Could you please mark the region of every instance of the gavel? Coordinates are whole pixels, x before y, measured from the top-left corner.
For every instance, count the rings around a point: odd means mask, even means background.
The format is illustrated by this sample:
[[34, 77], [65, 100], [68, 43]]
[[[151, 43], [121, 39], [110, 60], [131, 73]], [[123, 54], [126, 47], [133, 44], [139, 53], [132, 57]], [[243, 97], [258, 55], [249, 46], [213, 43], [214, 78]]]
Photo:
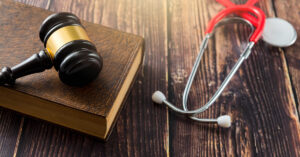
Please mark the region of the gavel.
[[41, 25], [39, 33], [40, 40], [44, 43], [45, 48], [19, 64], [12, 67], [13, 68], [4, 67], [0, 73], [0, 85], [13, 85], [18, 78], [35, 73], [42, 72], [53, 67], [59, 72], [58, 73], [60, 80], [64, 83], [71, 86], [82, 86], [87, 84], [96, 79], [102, 69], [103, 63], [102, 57], [97, 52], [95, 45], [91, 41], [88, 36], [78, 17], [70, 13], [63, 12], [59, 13], [53, 14], [46, 18]]

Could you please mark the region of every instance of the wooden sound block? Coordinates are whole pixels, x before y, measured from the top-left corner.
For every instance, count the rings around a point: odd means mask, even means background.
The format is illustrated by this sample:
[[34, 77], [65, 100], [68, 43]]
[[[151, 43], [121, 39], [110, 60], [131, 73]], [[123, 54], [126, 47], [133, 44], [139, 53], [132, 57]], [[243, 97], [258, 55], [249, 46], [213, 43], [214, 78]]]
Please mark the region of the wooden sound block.
[[[35, 74], [18, 79], [13, 87], [0, 87], [0, 105], [7, 108], [70, 128], [104, 139], [107, 138], [124, 101], [129, 92], [130, 87], [133, 83], [135, 77], [142, 62], [143, 56], [142, 48], [143, 46], [143, 41], [142, 37], [122, 32], [96, 24], [82, 21], [83, 26], [85, 27], [90, 38], [103, 58], [103, 68], [98, 78], [90, 84], [81, 88], [77, 87], [72, 87], [64, 84], [60, 81], [57, 73], [54, 69], [48, 70], [42, 73]], [[19, 3], [7, 1], [0, 2], [0, 67], [16, 65], [38, 51], [43, 49], [43, 45], [38, 36], [40, 26], [43, 20], [53, 12]]]

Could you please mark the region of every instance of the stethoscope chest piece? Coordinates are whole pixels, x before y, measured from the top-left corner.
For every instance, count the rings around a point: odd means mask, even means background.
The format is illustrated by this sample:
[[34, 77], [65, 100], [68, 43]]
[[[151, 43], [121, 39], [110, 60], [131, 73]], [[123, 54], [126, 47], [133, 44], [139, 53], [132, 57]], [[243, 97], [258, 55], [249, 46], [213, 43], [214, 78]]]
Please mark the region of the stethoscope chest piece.
[[287, 21], [280, 18], [267, 18], [266, 21], [264, 30], [262, 35], [262, 39], [267, 43], [273, 46], [280, 47], [286, 47], [290, 46], [295, 43], [295, 42], [297, 38], [297, 33], [294, 27], [288, 22]]

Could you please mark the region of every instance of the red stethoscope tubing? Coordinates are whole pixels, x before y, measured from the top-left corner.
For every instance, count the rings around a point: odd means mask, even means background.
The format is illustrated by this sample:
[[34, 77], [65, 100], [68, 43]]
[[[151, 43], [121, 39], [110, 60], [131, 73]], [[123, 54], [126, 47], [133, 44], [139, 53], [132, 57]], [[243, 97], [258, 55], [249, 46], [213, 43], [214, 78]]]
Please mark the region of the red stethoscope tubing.
[[[245, 12], [246, 14], [252, 16], [248, 13], [251, 13], [256, 16], [257, 24], [256, 29], [249, 39], [250, 41], [256, 43], [260, 38], [263, 32], [263, 30], [265, 22], [265, 15], [263, 11], [256, 7], [247, 5], [234, 5], [224, 9], [215, 16], [209, 23], [205, 33], [211, 33], [213, 30], [215, 25], [221, 20], [225, 17], [232, 13], [246, 15]], [[252, 22], [250, 21], [252, 24], [253, 25], [254, 25]]]
[[[246, 19], [250, 22], [251, 22], [253, 26], [257, 27], [258, 23], [257, 19], [251, 15], [247, 13], [236, 13], [240, 16]], [[228, 8], [229, 7], [230, 7], [237, 6], [229, 0], [215, 0], [219, 3]], [[252, 6], [256, 3], [259, 1], [258, 0], [250, 0], [248, 1], [243, 5]]]

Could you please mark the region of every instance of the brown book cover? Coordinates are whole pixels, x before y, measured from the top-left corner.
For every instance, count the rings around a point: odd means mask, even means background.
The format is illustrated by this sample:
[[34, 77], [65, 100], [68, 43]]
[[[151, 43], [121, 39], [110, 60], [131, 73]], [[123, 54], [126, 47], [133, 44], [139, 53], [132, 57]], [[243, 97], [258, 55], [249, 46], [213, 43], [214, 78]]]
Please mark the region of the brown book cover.
[[[72, 87], [64, 84], [59, 80], [58, 73], [53, 69], [21, 78], [17, 80], [15, 85], [11, 87], [0, 87], [0, 105], [7, 108], [38, 118], [70, 128], [104, 139], [108, 136], [125, 99], [129, 92], [130, 87], [133, 83], [143, 59], [143, 39], [135, 35], [122, 32], [96, 24], [82, 21], [87, 33], [91, 40], [96, 46], [98, 51], [103, 58], [103, 68], [98, 78], [94, 82], [83, 87]], [[0, 67], [9, 66], [14, 66], [32, 55], [43, 49], [43, 43], [38, 39], [39, 28], [44, 19], [53, 12], [43, 10], [43, 9], [5, 0], [0, 2]]]

